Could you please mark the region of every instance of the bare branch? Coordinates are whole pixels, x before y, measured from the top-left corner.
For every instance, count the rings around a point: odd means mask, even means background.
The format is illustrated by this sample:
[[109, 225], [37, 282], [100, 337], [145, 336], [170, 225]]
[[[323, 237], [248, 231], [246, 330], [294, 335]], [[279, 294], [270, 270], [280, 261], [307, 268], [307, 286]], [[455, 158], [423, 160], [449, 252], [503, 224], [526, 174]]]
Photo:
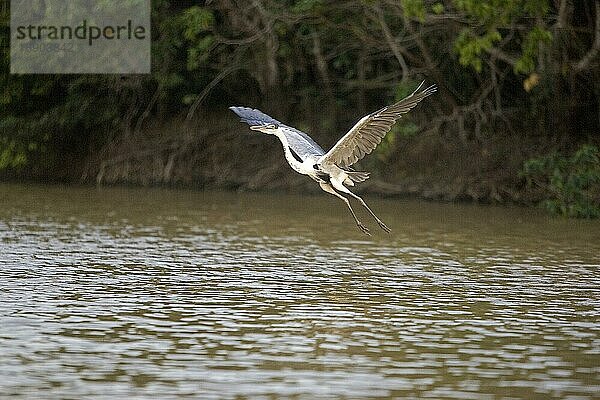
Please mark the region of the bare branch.
[[498, 48], [494, 47], [491, 48], [487, 49], [486, 48], [486, 52], [497, 59], [501, 60], [514, 67], [517, 62], [517, 61], [516, 57], [514, 57], [504, 52]]
[[594, 37], [594, 41], [591, 48], [580, 61], [575, 64], [574, 68], [576, 72], [580, 72], [587, 69], [597, 57], [600, 50], [600, 3], [596, 2], [595, 5], [595, 22]]
[[205, 87], [191, 107], [187, 114], [186, 118], [186, 122], [189, 122], [192, 118], [197, 109], [200, 105], [204, 99], [212, 90], [216, 85], [226, 77], [235, 71], [240, 69], [240, 67], [236, 65], [228, 67], [224, 69], [216, 75], [214, 79]]
[[376, 18], [375, 18], [380, 25], [385, 39], [390, 49], [399, 63], [402, 70], [402, 76], [401, 81], [405, 81], [407, 79], [409, 72], [409, 68], [403, 55], [406, 51], [396, 41], [391, 32], [389, 27], [386, 22], [383, 12], [377, 3], [373, 8], [376, 14]]

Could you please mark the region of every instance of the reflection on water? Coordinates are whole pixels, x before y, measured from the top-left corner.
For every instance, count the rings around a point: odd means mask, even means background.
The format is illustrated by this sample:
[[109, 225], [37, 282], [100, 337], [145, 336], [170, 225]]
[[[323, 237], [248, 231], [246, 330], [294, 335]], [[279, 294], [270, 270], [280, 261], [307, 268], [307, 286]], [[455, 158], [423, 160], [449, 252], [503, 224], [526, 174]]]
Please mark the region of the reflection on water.
[[518, 398], [594, 398], [600, 391], [600, 223], [549, 218], [535, 210], [370, 200], [374, 209], [394, 231], [388, 236], [367, 219], [375, 236], [368, 238], [357, 230], [342, 203], [335, 198], [135, 189], [101, 189], [0, 185], [0, 396], [15, 398], [111, 398], [127, 396], [165, 398], [353, 398], [384, 397], [477, 399]]

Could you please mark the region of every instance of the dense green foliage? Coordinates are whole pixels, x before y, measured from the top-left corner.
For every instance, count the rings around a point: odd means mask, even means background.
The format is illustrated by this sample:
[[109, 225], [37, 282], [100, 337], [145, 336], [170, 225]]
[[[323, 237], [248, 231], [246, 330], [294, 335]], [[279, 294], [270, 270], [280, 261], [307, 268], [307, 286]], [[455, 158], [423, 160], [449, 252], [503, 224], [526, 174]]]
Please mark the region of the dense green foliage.
[[549, 198], [542, 203], [551, 213], [572, 217], [589, 218], [600, 218], [600, 192], [597, 185], [600, 184], [600, 152], [597, 147], [586, 145], [580, 148], [572, 155], [568, 157], [553, 153], [549, 155], [531, 159], [525, 162], [522, 173], [527, 178], [528, 184], [537, 186], [543, 189]]
[[[373, 168], [390, 162], [401, 138], [417, 137], [424, 132], [441, 136], [443, 141], [482, 145], [516, 137], [539, 137], [543, 142], [557, 143], [550, 150], [572, 150], [582, 143], [598, 143], [600, 76], [600, 7], [595, 1], [535, 0], [421, 0], [385, 1], [353, 0], [335, 3], [321, 0], [216, 0], [206, 2], [153, 0], [152, 74], [145, 76], [9, 75], [9, 11], [7, 3], [0, 3], [0, 169], [24, 167], [50, 168], [72, 157], [84, 160], [122, 137], [139, 136], [150, 121], [165, 121], [177, 118], [189, 120], [209, 114], [222, 114], [230, 104], [254, 105], [313, 133], [327, 145], [357, 117], [410, 92], [423, 79], [438, 85], [441, 91], [392, 131], [373, 159]], [[538, 153], [533, 149], [514, 149], [527, 153]]]

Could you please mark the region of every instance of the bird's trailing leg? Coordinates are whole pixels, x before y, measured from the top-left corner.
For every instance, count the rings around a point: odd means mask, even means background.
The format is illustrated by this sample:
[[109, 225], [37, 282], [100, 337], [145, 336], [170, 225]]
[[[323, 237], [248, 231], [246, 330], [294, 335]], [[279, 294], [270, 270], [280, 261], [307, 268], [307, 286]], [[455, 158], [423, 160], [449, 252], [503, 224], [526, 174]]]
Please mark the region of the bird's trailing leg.
[[360, 222], [357, 217], [352, 208], [348, 199], [340, 194], [328, 183], [320, 182], [319, 184], [321, 188], [325, 191], [338, 197], [344, 201], [349, 209], [359, 228], [362, 232], [370, 236], [369, 229]]
[[346, 193], [359, 201], [366, 209], [376, 221], [381, 228], [383, 230], [388, 233], [390, 233], [391, 229], [385, 225], [369, 207], [363, 199], [359, 196], [353, 193], [345, 187], [341, 185], [340, 184], [341, 188], [335, 188], [337, 189], [344, 193]]

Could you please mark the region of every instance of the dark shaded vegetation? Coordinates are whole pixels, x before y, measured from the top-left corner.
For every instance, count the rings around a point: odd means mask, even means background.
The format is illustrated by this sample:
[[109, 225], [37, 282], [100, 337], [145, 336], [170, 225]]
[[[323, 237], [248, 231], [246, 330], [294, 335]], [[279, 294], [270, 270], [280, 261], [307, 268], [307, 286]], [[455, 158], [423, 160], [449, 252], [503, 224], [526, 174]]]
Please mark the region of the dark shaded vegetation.
[[[578, 173], [577, 148], [587, 154], [591, 146], [600, 144], [600, 6], [596, 1], [540, 0], [416, 0], [392, 1], [256, 0], [250, 1], [214, 0], [209, 2], [153, 0], [152, 75], [9, 75], [9, 3], [0, 3], [0, 170], [6, 179], [30, 178], [104, 183], [169, 184], [249, 190], [316, 188], [311, 182], [287, 169], [277, 141], [248, 132], [226, 108], [231, 105], [252, 105], [310, 134], [327, 149], [361, 116], [409, 93], [423, 78], [441, 89], [393, 128], [377, 151], [357, 167], [374, 171], [373, 178], [361, 186], [364, 190], [390, 194], [409, 194], [432, 199], [533, 202], [548, 199], [548, 208], [573, 216], [597, 216], [599, 200], [596, 179], [558, 189], [559, 182], [571, 182]], [[593, 169], [598, 167], [597, 153], [584, 164]]]
[[599, 197], [600, 185], [600, 152], [596, 146], [584, 145], [568, 158], [555, 153], [526, 161], [522, 173], [527, 179], [529, 185], [534, 185], [549, 193], [549, 198], [542, 202], [542, 205], [552, 213], [573, 217], [594, 218], [600, 217], [600, 208], [595, 200]]

